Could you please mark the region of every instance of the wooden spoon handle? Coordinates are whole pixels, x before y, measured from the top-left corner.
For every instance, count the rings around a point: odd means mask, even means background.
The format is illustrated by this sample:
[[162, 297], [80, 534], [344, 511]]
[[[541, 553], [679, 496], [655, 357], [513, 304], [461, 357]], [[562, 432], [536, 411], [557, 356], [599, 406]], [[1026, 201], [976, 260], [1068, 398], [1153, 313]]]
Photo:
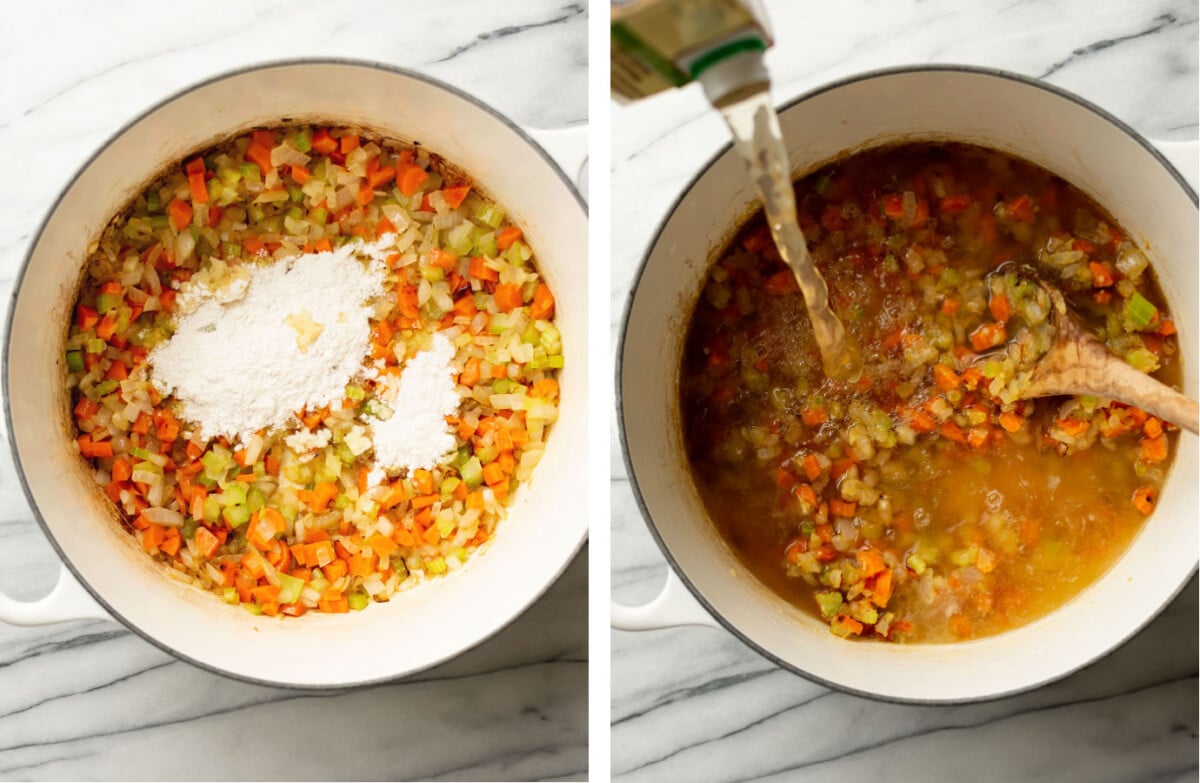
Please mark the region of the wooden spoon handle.
[[1160, 418], [1173, 423], [1193, 433], [1200, 434], [1200, 404], [1181, 393], [1131, 366], [1119, 358], [1112, 357], [1112, 361], [1108, 362], [1103, 375], [1092, 380], [1093, 393], [1098, 396], [1107, 397], [1136, 406]]

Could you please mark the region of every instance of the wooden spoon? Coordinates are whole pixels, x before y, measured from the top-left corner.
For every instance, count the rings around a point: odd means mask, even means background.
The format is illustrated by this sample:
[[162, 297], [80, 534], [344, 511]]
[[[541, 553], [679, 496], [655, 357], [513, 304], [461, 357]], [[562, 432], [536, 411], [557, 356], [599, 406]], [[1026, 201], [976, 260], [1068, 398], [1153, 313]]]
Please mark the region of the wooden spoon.
[[1059, 290], [1046, 282], [1030, 270], [1022, 269], [1022, 275], [1038, 284], [1050, 297], [1052, 324], [1055, 330], [1055, 337], [1050, 349], [1035, 365], [1030, 383], [1021, 396], [1026, 399], [1058, 395], [1088, 395], [1116, 400], [1134, 406], [1200, 435], [1200, 404], [1147, 374], [1136, 369], [1110, 351], [1096, 336], [1081, 326]]

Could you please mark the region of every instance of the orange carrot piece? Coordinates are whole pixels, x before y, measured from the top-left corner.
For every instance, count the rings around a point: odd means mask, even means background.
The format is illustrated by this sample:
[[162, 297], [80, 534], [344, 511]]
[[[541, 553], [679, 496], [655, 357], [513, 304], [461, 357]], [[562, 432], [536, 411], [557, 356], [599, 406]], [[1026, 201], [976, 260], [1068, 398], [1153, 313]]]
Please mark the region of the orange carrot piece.
[[1145, 437], [1141, 439], [1139, 446], [1139, 457], [1143, 460], [1149, 462], [1160, 462], [1166, 460], [1168, 453], [1168, 443], [1165, 435], [1161, 434], [1156, 437]]
[[191, 222], [193, 217], [193, 211], [191, 205], [187, 202], [177, 198], [172, 201], [168, 207], [168, 211], [172, 224], [177, 231], [181, 231], [187, 227]]
[[857, 510], [857, 504], [853, 502], [844, 501], [840, 499], [832, 499], [830, 502], [830, 513], [834, 516], [838, 517], [853, 518]]
[[1155, 491], [1152, 486], [1146, 485], [1138, 488], [1134, 493], [1132, 499], [1132, 503], [1137, 510], [1144, 514], [1150, 514], [1154, 508], [1155, 498], [1154, 500]]
[[309, 180], [311, 176], [310, 170], [305, 166], [297, 164], [293, 164], [290, 169], [291, 175], [293, 179], [297, 184], [302, 185], [306, 184]]
[[885, 569], [876, 575], [871, 591], [871, 599], [873, 603], [882, 608], [887, 606], [893, 592], [893, 572], [889, 569]]
[[554, 312], [555, 302], [555, 298], [547, 285], [543, 283], [539, 283], [535, 290], [534, 294], [533, 301], [530, 307], [530, 316], [535, 319], [540, 320], [546, 320], [550, 318]]
[[1006, 294], [1001, 293], [992, 295], [989, 301], [989, 309], [993, 317], [997, 322], [1004, 323], [1010, 319], [1011, 315], [1011, 306]]
[[339, 146], [341, 154], [345, 155], [360, 147], [360, 139], [358, 134], [343, 134], [339, 140]]
[[200, 172], [192, 172], [187, 175], [188, 182], [193, 204], [204, 204], [209, 202], [209, 195], [202, 166]]
[[948, 420], [941, 424], [938, 430], [942, 437], [957, 443], [967, 443], [967, 436], [957, 424], [952, 421]]
[[411, 197], [429, 177], [429, 173], [415, 164], [408, 163], [396, 166], [396, 184], [401, 193], [407, 197]]
[[497, 307], [501, 312], [507, 313], [522, 305], [521, 287], [515, 284], [508, 283], [497, 285], [494, 296]]
[[254, 140], [248, 147], [245, 153], [245, 158], [250, 161], [258, 165], [261, 171], [264, 176], [270, 172], [273, 167], [271, 163], [269, 147], [265, 144], [258, 140]]
[[933, 366], [933, 378], [938, 388], [943, 391], [949, 391], [958, 387], [961, 382], [960, 376], [951, 368], [947, 365], [940, 363]]
[[349, 573], [354, 576], [368, 576], [376, 572], [378, 560], [376, 555], [372, 552], [361, 552], [352, 556], [349, 561], [348, 566]]
[[451, 209], [455, 209], [459, 208], [471, 190], [471, 186], [466, 183], [442, 188], [443, 196], [447, 204]]
[[207, 559], [214, 555], [220, 544], [219, 539], [209, 531], [205, 526], [197, 526], [194, 536], [194, 540], [201, 556]]
[[468, 274], [473, 278], [483, 281], [498, 282], [499, 278], [499, 273], [485, 264], [485, 258], [481, 256], [471, 258]]
[[979, 326], [970, 334], [970, 342], [975, 351], [980, 352], [999, 345], [1007, 339], [1006, 329], [1002, 323], [987, 323]]
[[524, 235], [520, 228], [513, 226], [507, 226], [498, 233], [496, 240], [497, 248], [502, 251], [506, 250], [510, 247]]
[[1015, 433], [1021, 429], [1025, 421], [1023, 417], [1014, 412], [1004, 412], [999, 417], [999, 422], [1002, 428], [1011, 433]]

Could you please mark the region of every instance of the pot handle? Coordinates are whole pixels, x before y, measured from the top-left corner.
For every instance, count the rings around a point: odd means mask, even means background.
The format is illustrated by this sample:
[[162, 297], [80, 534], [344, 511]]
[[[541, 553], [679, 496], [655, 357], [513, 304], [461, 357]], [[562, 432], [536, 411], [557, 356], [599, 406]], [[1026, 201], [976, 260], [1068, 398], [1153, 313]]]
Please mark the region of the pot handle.
[[586, 201], [588, 194], [587, 186], [588, 174], [588, 125], [585, 123], [555, 129], [525, 128], [526, 132], [554, 161], [564, 172]]
[[23, 626], [32, 626], [84, 619], [111, 620], [110, 616], [79, 583], [66, 567], [60, 565], [59, 581], [48, 595], [36, 601], [17, 601], [0, 593], [0, 621]]
[[706, 626], [716, 628], [721, 627], [682, 583], [672, 568], [668, 567], [665, 584], [657, 596], [648, 603], [638, 606], [625, 606], [614, 602], [610, 604], [611, 626], [619, 630], [630, 631], [654, 630], [689, 625]]
[[1174, 141], [1151, 139], [1151, 142], [1183, 177], [1195, 192], [1198, 188], [1198, 182], [1200, 182], [1200, 141], [1196, 140]]

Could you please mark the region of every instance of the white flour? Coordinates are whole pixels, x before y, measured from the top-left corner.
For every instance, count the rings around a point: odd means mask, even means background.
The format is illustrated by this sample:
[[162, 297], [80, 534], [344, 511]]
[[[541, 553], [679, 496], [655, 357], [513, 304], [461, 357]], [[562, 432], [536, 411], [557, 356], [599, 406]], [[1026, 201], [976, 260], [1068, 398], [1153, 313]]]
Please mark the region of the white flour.
[[399, 381], [381, 391], [380, 397], [394, 412], [388, 420], [373, 422], [373, 437], [376, 469], [370, 473], [369, 482], [375, 485], [382, 480], [384, 470], [427, 468], [434, 466], [456, 446], [456, 440], [444, 417], [457, 413], [461, 399], [457, 392], [452, 363], [456, 348], [447, 337], [439, 333], [434, 335], [431, 349], [417, 354], [404, 365]]
[[[347, 383], [360, 372], [370, 339], [370, 300], [383, 294], [383, 270], [378, 249], [353, 242], [333, 252], [309, 254], [261, 266], [247, 266], [249, 281], [206, 296], [202, 286], [187, 287], [188, 298], [199, 306], [179, 317], [175, 335], [150, 353], [152, 379], [182, 402], [184, 418], [199, 425], [203, 438], [225, 435], [232, 438], [284, 425], [294, 413], [304, 408], [314, 409], [342, 400]], [[368, 266], [356, 259], [356, 253], [372, 259]]]

